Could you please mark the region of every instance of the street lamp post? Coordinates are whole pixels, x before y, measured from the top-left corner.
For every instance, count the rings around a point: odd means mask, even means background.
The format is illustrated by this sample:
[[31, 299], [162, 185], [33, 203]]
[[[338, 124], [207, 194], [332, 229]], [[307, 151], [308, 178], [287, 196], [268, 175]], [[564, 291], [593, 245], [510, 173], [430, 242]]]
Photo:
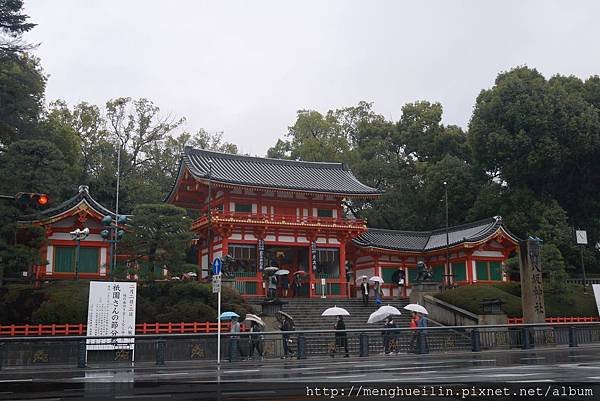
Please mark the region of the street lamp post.
[[445, 213], [446, 235], [446, 270], [448, 286], [451, 286], [451, 281], [449, 257], [449, 229], [448, 206], [448, 195], [447, 182], [445, 181], [443, 182], [445, 193]]
[[76, 252], [75, 259], [76, 257], [75, 266], [75, 279], [78, 280], [79, 269], [80, 261], [80, 242], [86, 238], [89, 234], [89, 228], [84, 228], [83, 230], [77, 229], [70, 232], [72, 239], [76, 241]]
[[109, 244], [109, 267], [110, 271], [109, 274], [111, 279], [115, 278], [114, 277], [114, 269], [116, 265], [116, 245], [118, 241], [122, 239], [124, 232], [123, 230], [118, 228], [118, 224], [124, 225], [127, 221], [127, 219], [125, 215], [117, 216], [113, 224], [113, 219], [111, 215], [107, 215], [103, 217], [102, 222], [105, 227], [100, 234], [102, 238], [106, 240]]
[[209, 159], [208, 164], [209, 169], [208, 172], [208, 203], [207, 207], [208, 217], [207, 240], [208, 254], [207, 253], [208, 263], [207, 268], [208, 270], [207, 275], [211, 271], [212, 255], [212, 239], [211, 241], [212, 233], [212, 215], [211, 211], [212, 195], [212, 187], [211, 183], [212, 175], [213, 161]]

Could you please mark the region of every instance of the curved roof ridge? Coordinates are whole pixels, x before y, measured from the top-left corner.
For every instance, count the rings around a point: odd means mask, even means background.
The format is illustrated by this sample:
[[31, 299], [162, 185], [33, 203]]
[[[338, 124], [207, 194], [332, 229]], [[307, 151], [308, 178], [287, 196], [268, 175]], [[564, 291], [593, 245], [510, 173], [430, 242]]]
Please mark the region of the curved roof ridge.
[[184, 151], [185, 152], [205, 153], [218, 155], [221, 158], [251, 160], [262, 163], [273, 162], [283, 164], [293, 164], [302, 165], [310, 167], [316, 167], [321, 166], [329, 168], [336, 167], [349, 171], [342, 162], [321, 162], [285, 159], [273, 158], [229, 153], [212, 150], [194, 148], [190, 146], [185, 146]]
[[54, 207], [32, 214], [21, 216], [20, 221], [29, 221], [40, 220], [54, 216], [79, 205], [80, 203], [84, 201], [91, 207], [101, 214], [115, 215], [114, 212], [105, 207], [93, 198], [89, 192], [89, 186], [85, 185], [79, 185], [77, 194], [66, 200]]
[[[458, 231], [475, 227], [480, 226], [488, 225], [494, 223], [501, 222], [502, 220], [500, 216], [495, 216], [495, 217], [477, 220], [472, 222], [462, 224], [448, 227], [448, 231], [451, 232]], [[431, 235], [435, 234], [446, 233], [446, 228], [438, 228], [430, 231]]]

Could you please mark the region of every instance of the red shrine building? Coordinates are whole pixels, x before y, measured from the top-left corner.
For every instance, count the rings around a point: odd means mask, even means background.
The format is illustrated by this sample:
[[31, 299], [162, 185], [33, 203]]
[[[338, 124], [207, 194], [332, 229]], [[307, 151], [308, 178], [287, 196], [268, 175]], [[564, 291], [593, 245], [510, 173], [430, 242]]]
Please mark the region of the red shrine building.
[[166, 201], [181, 207], [198, 210], [199, 214], [192, 227], [197, 237], [199, 271], [202, 277], [207, 277], [213, 258], [229, 255], [234, 261], [235, 288], [243, 295], [265, 297], [266, 291], [263, 274], [265, 267], [274, 266], [289, 271], [288, 282], [297, 274], [303, 278], [300, 296], [317, 297], [323, 296], [344, 297], [355, 295], [355, 278], [362, 275], [383, 277], [383, 296], [393, 296], [397, 290], [390, 277], [399, 268], [405, 270], [406, 280], [405, 292], [409, 292], [417, 274], [417, 262], [422, 261], [432, 268], [434, 281], [463, 284], [507, 281], [502, 264], [517, 247], [518, 241], [504, 226], [500, 217], [449, 228], [447, 245], [445, 229], [426, 232], [417, 232], [369, 229], [365, 220], [346, 217], [343, 205], [345, 200], [362, 199], [376, 199], [380, 192], [361, 183], [341, 163], [302, 162], [226, 154], [186, 147], [181, 160], [177, 178]]
[[115, 219], [115, 213], [109, 210], [93, 199], [89, 192], [89, 187], [81, 185], [75, 196], [54, 207], [33, 215], [23, 216], [19, 222], [20, 227], [24, 227], [32, 225], [44, 228], [46, 237], [46, 242], [40, 250], [41, 258], [45, 263], [38, 266], [33, 266], [31, 274], [35, 275], [36, 281], [70, 279], [75, 279], [76, 257], [76, 243], [69, 233], [77, 229], [89, 228], [89, 235], [80, 242], [79, 265], [77, 269], [79, 278], [100, 280], [109, 278], [109, 243], [101, 238], [100, 232], [105, 228], [102, 223], [102, 218], [107, 215]]

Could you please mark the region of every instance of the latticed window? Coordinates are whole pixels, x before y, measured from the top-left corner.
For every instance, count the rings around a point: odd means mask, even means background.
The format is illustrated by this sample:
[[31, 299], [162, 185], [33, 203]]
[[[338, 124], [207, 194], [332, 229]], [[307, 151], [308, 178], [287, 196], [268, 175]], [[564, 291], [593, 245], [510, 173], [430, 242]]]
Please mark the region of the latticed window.
[[254, 275], [256, 271], [257, 267], [256, 247], [252, 245], [229, 245], [229, 254], [235, 259], [234, 266], [234, 274], [242, 276], [246, 273]]
[[503, 276], [502, 271], [502, 267], [501, 262], [495, 261], [477, 261], [476, 266], [477, 280], [490, 280], [501, 281]]
[[235, 212], [246, 213], [251, 213], [252, 211], [252, 204], [235, 203]]
[[318, 209], [317, 212], [317, 216], [319, 217], [328, 218], [332, 218], [333, 216], [333, 210], [331, 209]]
[[317, 273], [323, 277], [330, 278], [339, 278], [339, 273], [340, 267], [339, 250], [336, 248], [317, 248], [317, 263], [318, 269]]

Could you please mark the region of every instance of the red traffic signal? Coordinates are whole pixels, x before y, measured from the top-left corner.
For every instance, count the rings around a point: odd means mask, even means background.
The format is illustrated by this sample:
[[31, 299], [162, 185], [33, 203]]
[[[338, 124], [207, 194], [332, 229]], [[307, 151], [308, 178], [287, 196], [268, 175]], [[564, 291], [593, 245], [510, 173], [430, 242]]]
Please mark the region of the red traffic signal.
[[27, 207], [35, 208], [47, 205], [49, 201], [48, 195], [43, 193], [35, 193], [19, 192], [15, 197], [18, 206], [24, 211]]

